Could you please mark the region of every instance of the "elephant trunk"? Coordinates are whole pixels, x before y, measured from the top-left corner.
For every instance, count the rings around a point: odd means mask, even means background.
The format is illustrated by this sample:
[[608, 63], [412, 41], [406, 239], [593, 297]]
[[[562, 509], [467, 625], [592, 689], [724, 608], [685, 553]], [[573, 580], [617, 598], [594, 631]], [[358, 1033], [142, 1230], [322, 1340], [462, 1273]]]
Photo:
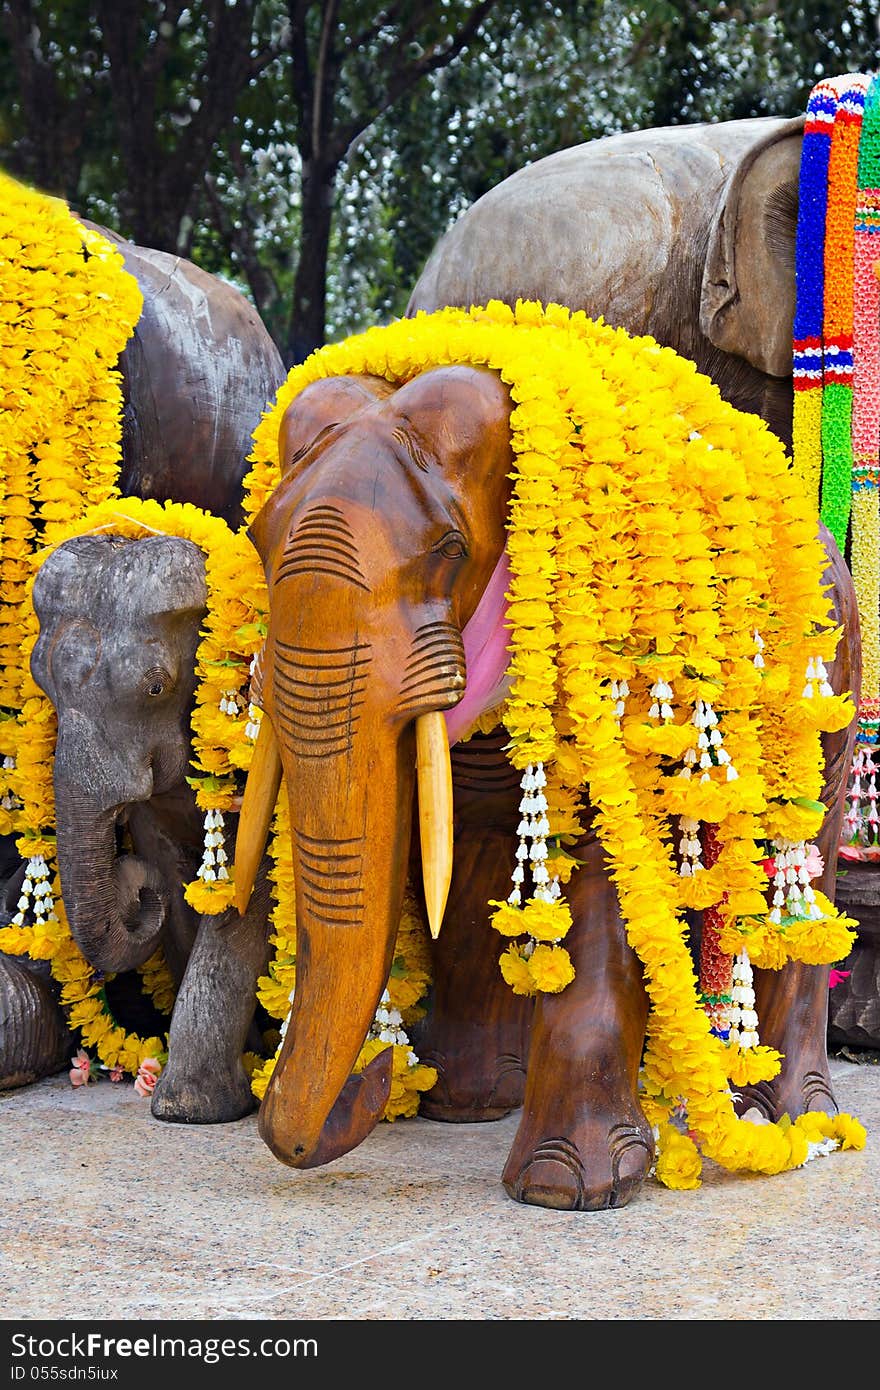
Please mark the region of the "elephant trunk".
[[74, 941], [92, 966], [103, 973], [118, 973], [132, 969], [146, 961], [158, 947], [165, 920], [167, 900], [161, 877], [154, 868], [133, 855], [117, 856], [116, 831], [117, 809], [98, 808], [77, 789], [55, 783], [58, 865], [66, 912]]
[[359, 1076], [349, 1075], [365, 1041], [391, 967], [406, 878], [412, 818], [401, 809], [412, 806], [415, 752], [412, 727], [399, 736], [375, 727], [335, 756], [314, 756], [305, 736], [293, 737], [282, 721], [281, 756], [291, 804], [293, 866], [296, 886], [297, 973], [295, 995], [282, 1049], [260, 1107], [259, 1134], [282, 1162], [299, 1169], [322, 1164], [358, 1145], [381, 1118], [390, 1093], [392, 1051], [387, 1047]]

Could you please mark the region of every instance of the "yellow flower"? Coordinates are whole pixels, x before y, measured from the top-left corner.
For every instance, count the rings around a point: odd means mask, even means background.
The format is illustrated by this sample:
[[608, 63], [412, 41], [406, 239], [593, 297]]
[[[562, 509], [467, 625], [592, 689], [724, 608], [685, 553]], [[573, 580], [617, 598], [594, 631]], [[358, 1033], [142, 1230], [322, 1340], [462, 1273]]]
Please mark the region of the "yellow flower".
[[550, 993], [557, 993], [564, 989], [574, 978], [574, 971], [568, 951], [559, 946], [542, 944], [535, 947], [527, 962], [528, 974], [534, 990]]
[[696, 1146], [690, 1137], [679, 1132], [672, 1124], [661, 1124], [659, 1129], [656, 1177], [666, 1187], [677, 1190], [693, 1190], [700, 1187], [702, 1163]]
[[841, 1148], [859, 1150], [864, 1148], [867, 1138], [865, 1127], [855, 1117], [842, 1112], [833, 1118], [833, 1135], [839, 1140]]
[[530, 995], [534, 993], [535, 988], [527, 960], [523, 957], [521, 949], [512, 944], [500, 957], [499, 964], [503, 978], [516, 995]]
[[553, 942], [564, 937], [571, 927], [571, 913], [566, 901], [561, 898], [552, 903], [535, 899], [530, 899], [521, 913], [522, 926], [519, 930], [526, 930], [536, 941]]

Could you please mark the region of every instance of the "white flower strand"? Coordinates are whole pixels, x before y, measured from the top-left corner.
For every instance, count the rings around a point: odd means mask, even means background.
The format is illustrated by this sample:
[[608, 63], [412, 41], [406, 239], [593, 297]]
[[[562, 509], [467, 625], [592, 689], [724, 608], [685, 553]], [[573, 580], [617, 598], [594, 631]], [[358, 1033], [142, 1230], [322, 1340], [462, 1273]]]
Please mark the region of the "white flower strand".
[[205, 882], [228, 881], [229, 875], [226, 866], [228, 859], [225, 851], [224, 830], [224, 820], [222, 812], [218, 810], [208, 810], [205, 816], [204, 852], [201, 864], [196, 875]]
[[758, 1018], [755, 1008], [755, 994], [753, 986], [753, 973], [747, 951], [742, 949], [735, 958], [732, 971], [733, 983], [731, 994], [732, 1001], [728, 1013], [730, 1027], [729, 1043], [738, 1043], [741, 1049], [746, 1050], [759, 1046]]
[[[0, 808], [8, 812], [14, 810], [19, 809], [22, 804], [17, 796], [7, 791], [0, 800]], [[7, 773], [16, 769], [16, 761], [14, 757], [8, 755], [3, 757], [2, 762], [2, 770]]]
[[725, 747], [717, 716], [710, 702], [697, 699], [691, 722], [697, 731], [695, 745], [683, 753], [684, 766], [678, 775], [687, 781], [699, 770], [701, 783], [711, 781], [711, 769], [716, 766], [725, 768], [726, 781], [738, 780], [738, 773]]
[[702, 846], [699, 836], [700, 822], [696, 818], [681, 816], [679, 820], [679, 827], [681, 834], [679, 842], [679, 849], [681, 860], [679, 875], [683, 877], [689, 877], [694, 875], [705, 867], [701, 862]]
[[764, 669], [765, 665], [765, 661], [762, 653], [765, 647], [765, 642], [756, 628], [753, 634], [753, 639], [756, 649], [756, 653], [753, 659], [753, 665], [759, 669]]
[[546, 863], [548, 852], [546, 842], [550, 829], [547, 813], [548, 805], [544, 790], [546, 778], [542, 762], [527, 765], [520, 784], [523, 795], [519, 804], [520, 819], [517, 829], [518, 843], [515, 855], [517, 861], [511, 876], [513, 888], [507, 899], [508, 904], [515, 907], [521, 906], [527, 864], [531, 871], [534, 899], [553, 903], [560, 895], [561, 891], [557, 876], [551, 879]]
[[808, 661], [806, 671], [806, 682], [801, 698], [808, 699], [816, 697], [816, 686], [818, 686], [818, 696], [823, 697], [833, 696], [833, 690], [827, 678], [828, 674], [825, 665], [820, 657], [813, 657]]
[[54, 898], [52, 892], [49, 871], [44, 857], [40, 855], [28, 858], [16, 913], [12, 920], [13, 925], [22, 927], [25, 923], [25, 914], [30, 910], [33, 914], [35, 926], [44, 925], [47, 920], [56, 920]]
[[659, 718], [666, 722], [670, 721], [675, 717], [671, 702], [674, 696], [673, 688], [665, 681], [659, 680], [651, 686], [650, 692], [653, 702], [649, 709], [649, 718]]
[[[263, 712], [251, 699], [248, 704], [248, 711], [245, 735], [250, 741], [256, 741], [259, 733]], [[257, 670], [258, 660], [256, 653], [251, 660], [249, 670], [253, 685], [253, 678]]]
[[781, 924], [783, 909], [788, 917], [803, 920], [820, 920], [823, 914], [816, 902], [807, 865], [807, 848], [804, 841], [797, 842], [779, 839], [772, 842], [772, 853], [775, 869], [772, 881], [774, 891], [769, 919], [777, 925]]
[[248, 708], [248, 721], [245, 728], [245, 736], [252, 741], [256, 741], [259, 734], [261, 721], [263, 716], [262, 711], [254, 703], [249, 703]]
[[611, 697], [614, 702], [614, 718], [619, 726], [625, 712], [625, 701], [630, 692], [628, 681], [624, 679], [620, 681], [612, 680], [611, 685]]
[[372, 1024], [369, 1031], [367, 1041], [376, 1040], [408, 1048], [407, 1063], [410, 1068], [417, 1065], [419, 1059], [412, 1049], [408, 1035], [402, 1025], [402, 1015], [397, 1008], [391, 1006], [390, 995], [387, 987], [383, 992]]
[[236, 690], [226, 690], [221, 693], [221, 698], [219, 704], [220, 711], [233, 719], [237, 719], [243, 707], [241, 697]]

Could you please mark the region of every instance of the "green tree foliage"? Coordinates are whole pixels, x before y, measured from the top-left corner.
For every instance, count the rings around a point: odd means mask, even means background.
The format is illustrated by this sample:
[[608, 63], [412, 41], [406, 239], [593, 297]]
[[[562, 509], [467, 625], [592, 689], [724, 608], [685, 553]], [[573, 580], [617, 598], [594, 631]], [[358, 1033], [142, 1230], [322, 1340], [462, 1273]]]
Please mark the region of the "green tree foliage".
[[388, 0], [57, 0], [0, 0], [0, 163], [16, 175], [67, 199], [76, 210], [148, 245], [184, 254], [234, 281], [250, 295], [289, 364], [323, 341], [400, 313], [431, 248], [456, 215], [512, 171], [553, 151], [612, 132], [648, 126], [800, 112], [819, 76], [877, 66], [879, 0], [820, 0], [808, 5], [779, 0], [703, 4], [693, 0]]

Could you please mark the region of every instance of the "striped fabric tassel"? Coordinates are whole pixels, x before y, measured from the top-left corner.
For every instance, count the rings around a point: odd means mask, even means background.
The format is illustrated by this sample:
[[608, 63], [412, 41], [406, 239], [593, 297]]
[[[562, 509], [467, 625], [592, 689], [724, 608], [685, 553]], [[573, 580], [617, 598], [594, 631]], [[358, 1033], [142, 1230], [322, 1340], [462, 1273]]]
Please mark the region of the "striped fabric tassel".
[[814, 87], [808, 100], [800, 166], [798, 219], [796, 230], [796, 305], [794, 321], [793, 362], [794, 407], [793, 420], [793, 465], [819, 512], [822, 465], [821, 420], [822, 388], [822, 339], [824, 304], [824, 230], [826, 221], [831, 134], [838, 105], [838, 93], [833, 81], [822, 81]]

